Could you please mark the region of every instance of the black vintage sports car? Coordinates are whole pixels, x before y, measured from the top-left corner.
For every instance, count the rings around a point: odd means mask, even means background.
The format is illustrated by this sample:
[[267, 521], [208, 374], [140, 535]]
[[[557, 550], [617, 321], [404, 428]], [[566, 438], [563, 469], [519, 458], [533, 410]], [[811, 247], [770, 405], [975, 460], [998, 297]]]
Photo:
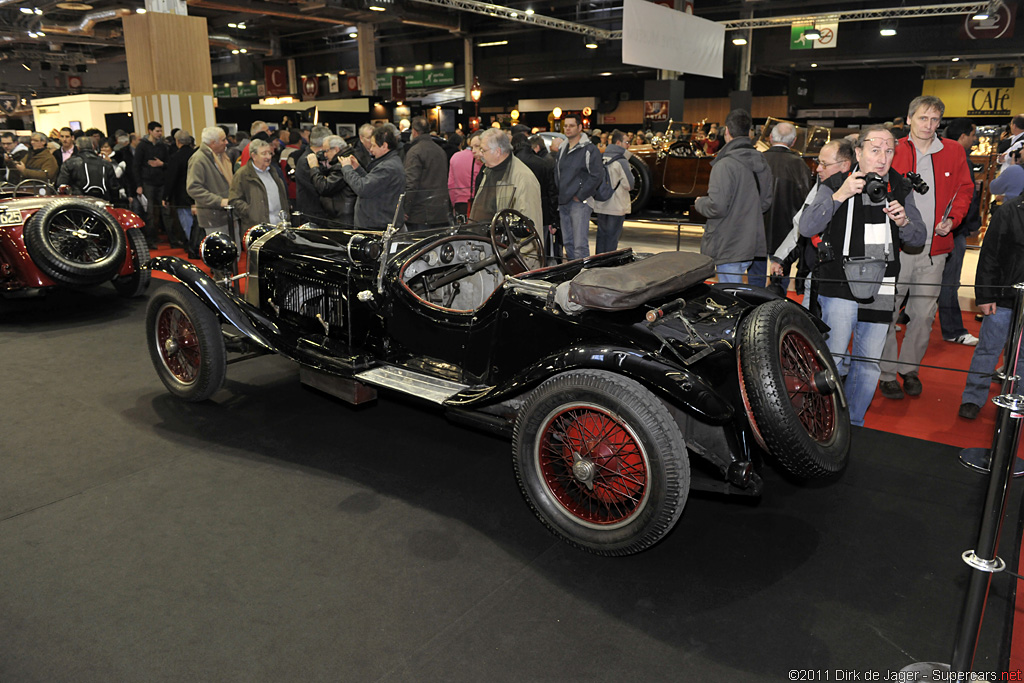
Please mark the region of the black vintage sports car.
[[[575, 546], [606, 555], [624, 555], [646, 549], [668, 533], [680, 517], [690, 489], [760, 495], [765, 460], [804, 480], [833, 477], [845, 469], [851, 431], [844, 394], [819, 324], [800, 307], [758, 288], [705, 283], [715, 273], [709, 258], [675, 251], [644, 257], [627, 249], [540, 268], [538, 239], [531, 222], [515, 210], [500, 210], [489, 223], [470, 223], [419, 231], [405, 231], [401, 201], [394, 222], [384, 233], [315, 227], [258, 226], [249, 231], [247, 271], [219, 282], [184, 260], [159, 256], [149, 266], [177, 278], [151, 296], [146, 323], [149, 352], [160, 378], [173, 395], [192, 402], [207, 399], [223, 385], [228, 353], [279, 353], [299, 363], [302, 382], [354, 403], [374, 398], [379, 387], [439, 403], [450, 417], [512, 436], [515, 475], [531, 508], [550, 530]], [[229, 268], [237, 253], [228, 238], [211, 235], [201, 247], [205, 260], [213, 269]], [[233, 291], [237, 280], [244, 281], [244, 295]]]

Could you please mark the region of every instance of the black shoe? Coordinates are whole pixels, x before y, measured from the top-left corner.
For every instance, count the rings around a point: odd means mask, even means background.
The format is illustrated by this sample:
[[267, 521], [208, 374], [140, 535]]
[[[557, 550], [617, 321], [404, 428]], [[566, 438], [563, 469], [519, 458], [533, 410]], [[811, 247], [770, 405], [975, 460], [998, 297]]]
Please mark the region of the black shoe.
[[898, 381], [894, 380], [889, 381], [883, 381], [879, 382], [879, 388], [883, 397], [893, 400], [899, 400], [904, 398], [904, 392]]
[[910, 319], [909, 318], [905, 311], [901, 311], [898, 316], [896, 322], [898, 324], [904, 325], [908, 323]]
[[962, 403], [959, 408], [958, 415], [966, 419], [976, 419], [980, 411], [981, 407], [978, 405], [971, 403]]
[[903, 378], [903, 388], [907, 395], [913, 396], [917, 396], [921, 394], [923, 390], [923, 386], [916, 374], [901, 375]]

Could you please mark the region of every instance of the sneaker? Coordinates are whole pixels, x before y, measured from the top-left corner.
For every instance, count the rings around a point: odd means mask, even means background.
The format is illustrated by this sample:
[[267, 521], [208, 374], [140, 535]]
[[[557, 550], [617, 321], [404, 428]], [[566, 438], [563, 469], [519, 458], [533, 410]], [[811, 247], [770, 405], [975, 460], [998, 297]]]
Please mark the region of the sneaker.
[[969, 346], [977, 346], [979, 339], [968, 332], [965, 332], [957, 337], [950, 339], [945, 339], [945, 341]]
[[883, 397], [894, 400], [898, 400], [904, 398], [904, 392], [898, 381], [893, 380], [891, 381], [881, 381], [879, 384], [879, 388], [883, 396]]
[[901, 375], [903, 378], [903, 389], [907, 395], [913, 396], [917, 396], [921, 394], [923, 390], [923, 385], [916, 374], [909, 374], [907, 375]]
[[966, 419], [976, 419], [980, 411], [981, 406], [971, 403], [962, 403], [959, 408], [958, 415]]

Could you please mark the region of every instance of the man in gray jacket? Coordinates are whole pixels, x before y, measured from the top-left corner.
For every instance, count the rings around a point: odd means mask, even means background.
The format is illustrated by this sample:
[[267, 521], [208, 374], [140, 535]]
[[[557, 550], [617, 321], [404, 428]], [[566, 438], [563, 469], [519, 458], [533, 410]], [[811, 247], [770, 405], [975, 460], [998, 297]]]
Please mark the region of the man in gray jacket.
[[232, 164], [226, 152], [227, 139], [223, 130], [215, 125], [203, 129], [201, 136], [201, 147], [189, 158], [186, 176], [186, 191], [195, 203], [198, 225], [208, 233], [219, 232], [230, 234], [227, 210], [230, 184], [233, 177]]
[[745, 110], [737, 109], [729, 113], [723, 126], [726, 143], [713, 160], [709, 183], [708, 196], [696, 198], [695, 209], [707, 218], [700, 252], [714, 258], [719, 282], [742, 282], [743, 273], [748, 273], [748, 283], [764, 287], [767, 268], [767, 250], [763, 214], [770, 208], [772, 201], [772, 173], [762, 154], [755, 149], [749, 137], [751, 117]]
[[393, 125], [386, 124], [377, 128], [372, 135], [369, 151], [374, 160], [368, 167], [361, 167], [354, 155], [343, 157], [340, 162], [345, 180], [357, 195], [355, 211], [355, 223], [357, 228], [383, 230], [393, 221], [398, 201], [405, 187], [405, 173], [398, 149], [397, 131]]
[[559, 189], [559, 213], [564, 246], [569, 259], [585, 258], [590, 255], [589, 242], [589, 226], [592, 209], [586, 202], [599, 188], [604, 172], [601, 152], [583, 135], [580, 117], [573, 114], [563, 117], [563, 131], [568, 139], [559, 150], [556, 159], [556, 178]]

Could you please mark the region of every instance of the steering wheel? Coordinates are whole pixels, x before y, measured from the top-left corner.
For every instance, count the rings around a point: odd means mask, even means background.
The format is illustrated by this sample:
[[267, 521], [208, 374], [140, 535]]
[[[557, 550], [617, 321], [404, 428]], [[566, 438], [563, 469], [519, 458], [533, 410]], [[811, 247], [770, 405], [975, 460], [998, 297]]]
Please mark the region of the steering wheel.
[[[490, 227], [490, 238], [498, 266], [502, 272], [508, 275], [514, 275], [541, 267], [543, 263], [543, 245], [531, 220], [519, 211], [512, 209], [503, 209], [493, 217]], [[531, 244], [535, 245], [532, 251], [525, 249]]]
[[[26, 178], [16, 184], [14, 190], [14, 195], [17, 196], [24, 186], [26, 192], [30, 192], [34, 195], [43, 196], [49, 196], [58, 194], [53, 185], [46, 181], [41, 179], [31, 178]], [[33, 190], [38, 187], [38, 192]]]

